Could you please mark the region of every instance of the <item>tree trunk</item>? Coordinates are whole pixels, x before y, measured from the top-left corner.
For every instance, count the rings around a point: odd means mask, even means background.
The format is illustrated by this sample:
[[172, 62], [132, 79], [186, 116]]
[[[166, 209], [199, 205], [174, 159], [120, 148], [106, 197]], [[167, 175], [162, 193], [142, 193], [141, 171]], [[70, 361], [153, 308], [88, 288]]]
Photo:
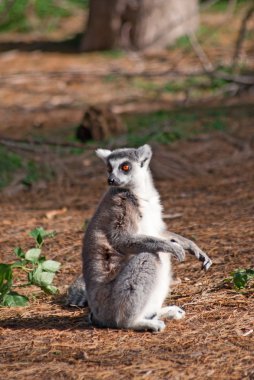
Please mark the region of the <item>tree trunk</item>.
[[87, 26], [81, 44], [81, 51], [104, 50], [118, 48], [138, 50], [142, 50], [152, 48], [162, 48], [167, 46], [180, 36], [193, 32], [197, 28], [199, 19], [198, 8], [198, 0], [90, 0], [90, 8]]

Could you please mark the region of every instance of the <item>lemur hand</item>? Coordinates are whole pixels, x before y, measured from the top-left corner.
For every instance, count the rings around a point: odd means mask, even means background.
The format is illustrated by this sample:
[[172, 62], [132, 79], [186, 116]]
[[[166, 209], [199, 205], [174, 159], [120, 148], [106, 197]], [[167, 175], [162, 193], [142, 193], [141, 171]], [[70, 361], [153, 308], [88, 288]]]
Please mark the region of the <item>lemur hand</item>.
[[168, 241], [169, 248], [169, 252], [171, 252], [179, 262], [181, 262], [185, 260], [185, 251], [183, 247], [179, 244], [177, 243], [179, 242]]
[[212, 265], [212, 261], [205, 252], [204, 252], [192, 241], [181, 236], [177, 234], [173, 233], [169, 233], [171, 243], [172, 242], [174, 242], [181, 246], [184, 249], [188, 251], [193, 255], [200, 261], [202, 262], [202, 269], [206, 270], [207, 271], [210, 267]]

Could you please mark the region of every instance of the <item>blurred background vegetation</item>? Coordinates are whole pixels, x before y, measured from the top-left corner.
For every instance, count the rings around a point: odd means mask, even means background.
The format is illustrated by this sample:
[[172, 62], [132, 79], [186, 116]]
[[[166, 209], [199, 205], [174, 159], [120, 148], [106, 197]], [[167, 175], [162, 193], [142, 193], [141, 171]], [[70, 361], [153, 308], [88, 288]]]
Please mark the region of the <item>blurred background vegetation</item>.
[[13, 31], [23, 33], [34, 32], [38, 32], [38, 31], [46, 33], [59, 27], [59, 24], [63, 18], [67, 18], [75, 14], [76, 10], [82, 10], [88, 7], [88, 0], [20, 0], [16, 1], [8, 0], [2, 0], [0, 3], [0, 32]]
[[[83, 37], [89, 34], [89, 10], [93, 1], [96, 17], [102, 17], [103, 12], [98, 12], [98, 4], [107, 4], [104, 14], [109, 10], [110, 4], [117, 4], [117, 0], [109, 0], [105, 3], [95, 0], [1, 0], [0, 6], [0, 188], [4, 188], [13, 181], [13, 173], [19, 173], [14, 184], [18, 183], [21, 188], [32, 188], [34, 184], [49, 181], [65, 169], [69, 157], [78, 157], [98, 144], [108, 146], [138, 145], [149, 141], [166, 145], [212, 132], [229, 133], [236, 120], [243, 125], [253, 120], [254, 56], [254, 6], [252, 0], [193, 0], [193, 4], [198, 4], [196, 24], [189, 33], [182, 33], [161, 49], [146, 50], [135, 44], [126, 48], [114, 40], [111, 48], [94, 49], [90, 43], [108, 34], [102, 29], [97, 36], [91, 31], [89, 46], [93, 52], [84, 52], [80, 44]], [[99, 142], [91, 129], [98, 125], [101, 130]], [[88, 130], [89, 139], [83, 141], [84, 133], [77, 133], [77, 128]], [[120, 134], [110, 130], [112, 121], [119, 126]], [[133, 14], [122, 16], [122, 21], [132, 21]], [[114, 115], [121, 120], [114, 122]], [[97, 109], [88, 109], [96, 104]], [[83, 113], [87, 112], [84, 122]], [[146, 2], [153, 5], [153, 0]]]

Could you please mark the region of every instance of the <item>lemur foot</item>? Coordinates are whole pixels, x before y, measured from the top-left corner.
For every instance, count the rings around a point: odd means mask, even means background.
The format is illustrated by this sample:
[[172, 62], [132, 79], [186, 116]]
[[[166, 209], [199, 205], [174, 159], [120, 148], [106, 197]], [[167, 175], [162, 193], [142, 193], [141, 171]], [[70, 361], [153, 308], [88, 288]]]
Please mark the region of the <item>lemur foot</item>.
[[83, 276], [79, 276], [70, 286], [67, 293], [66, 301], [66, 305], [70, 306], [85, 307], [87, 306], [87, 296], [86, 289], [84, 281]]
[[155, 332], [159, 332], [164, 330], [165, 328], [165, 323], [162, 321], [158, 319], [143, 319], [139, 321], [138, 321], [135, 326], [131, 327], [135, 330], [137, 330], [142, 331], [147, 330]]
[[185, 314], [185, 311], [179, 307], [174, 305], [172, 306], [163, 307], [157, 315], [159, 316], [157, 317], [164, 317], [162, 316], [169, 318], [169, 319], [173, 319], [178, 320], [184, 318]]

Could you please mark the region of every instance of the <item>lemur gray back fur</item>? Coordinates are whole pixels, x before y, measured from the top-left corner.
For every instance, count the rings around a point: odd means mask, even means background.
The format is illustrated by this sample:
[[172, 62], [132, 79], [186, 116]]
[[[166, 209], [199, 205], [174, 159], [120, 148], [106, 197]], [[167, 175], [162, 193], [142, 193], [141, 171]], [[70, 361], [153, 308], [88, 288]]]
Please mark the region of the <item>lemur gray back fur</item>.
[[98, 149], [95, 153], [106, 163], [108, 170], [108, 182], [111, 186], [102, 199], [85, 233], [82, 253], [85, 288], [80, 278], [76, 284], [77, 292], [74, 285], [69, 292], [69, 303], [80, 304], [87, 299], [92, 315], [93, 323], [100, 326], [118, 328], [148, 329], [159, 331], [164, 328], [164, 324], [158, 317], [164, 315], [178, 319], [184, 315], [184, 311], [174, 305], [163, 309], [162, 304], [167, 294], [171, 281], [170, 255], [174, 255], [179, 261], [184, 260], [186, 249], [203, 262], [203, 268], [208, 269], [211, 264], [211, 259], [192, 242], [178, 235], [166, 231], [162, 218], [159, 195], [154, 187], [149, 167], [152, 152], [148, 144], [136, 149], [128, 148], [111, 151], [102, 149]]

